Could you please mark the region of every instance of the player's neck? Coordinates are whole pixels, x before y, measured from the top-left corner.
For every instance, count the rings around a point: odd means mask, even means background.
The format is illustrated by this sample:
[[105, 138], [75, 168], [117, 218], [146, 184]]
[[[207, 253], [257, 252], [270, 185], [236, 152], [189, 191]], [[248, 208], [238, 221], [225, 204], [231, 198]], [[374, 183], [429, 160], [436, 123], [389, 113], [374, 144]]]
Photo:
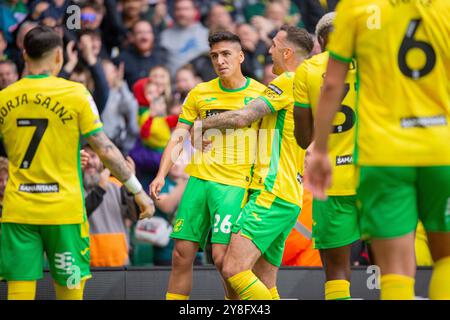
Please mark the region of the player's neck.
[[53, 70], [52, 70], [48, 68], [38, 67], [34, 68], [30, 67], [28, 69], [28, 74], [31, 75], [49, 75], [49, 76], [53, 74]]
[[220, 78], [220, 81], [223, 88], [228, 89], [237, 89], [241, 88], [245, 86], [248, 79], [241, 74], [227, 78]]

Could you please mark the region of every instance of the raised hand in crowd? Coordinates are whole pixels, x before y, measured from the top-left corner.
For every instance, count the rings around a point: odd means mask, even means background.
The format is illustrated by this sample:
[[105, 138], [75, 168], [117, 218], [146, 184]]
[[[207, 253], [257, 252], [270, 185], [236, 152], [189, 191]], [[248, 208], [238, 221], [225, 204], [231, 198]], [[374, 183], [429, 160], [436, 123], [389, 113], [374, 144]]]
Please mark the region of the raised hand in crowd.
[[79, 59], [78, 57], [78, 53], [76, 49], [76, 44], [73, 40], [67, 43], [66, 49], [67, 61], [64, 67], [64, 71], [70, 74], [72, 73], [78, 63]]
[[95, 65], [97, 62], [97, 57], [94, 52], [93, 41], [90, 35], [85, 34], [80, 37], [79, 47], [81, 51], [81, 55], [86, 62], [89, 66]]

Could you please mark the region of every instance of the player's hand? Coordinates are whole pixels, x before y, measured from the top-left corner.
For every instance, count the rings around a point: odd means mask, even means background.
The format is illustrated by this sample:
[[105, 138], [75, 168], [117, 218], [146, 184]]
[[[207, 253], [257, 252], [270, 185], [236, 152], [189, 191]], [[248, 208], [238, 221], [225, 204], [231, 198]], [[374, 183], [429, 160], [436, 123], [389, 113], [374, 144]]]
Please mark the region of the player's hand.
[[150, 198], [145, 192], [146, 191], [142, 190], [141, 191], [134, 195], [134, 199], [140, 209], [139, 220], [141, 220], [146, 218], [150, 218], [154, 215], [155, 209], [154, 203], [153, 202]]
[[81, 166], [82, 170], [84, 170], [84, 169], [88, 163], [90, 159], [90, 158], [89, 154], [83, 149], [80, 150]]
[[324, 200], [327, 198], [326, 193], [326, 189], [331, 185], [332, 170], [330, 161], [326, 152], [322, 152], [315, 150], [313, 150], [310, 155], [308, 161], [308, 166], [305, 170], [305, 187], [310, 190], [315, 198]]
[[150, 187], [150, 194], [151, 198], [155, 201], [160, 200], [160, 198], [159, 196], [161, 191], [165, 184], [165, 178], [157, 176], [156, 176], [154, 180], [151, 182]]
[[195, 149], [200, 150], [204, 152], [206, 152], [210, 150], [212, 146], [212, 141], [208, 139], [206, 139], [202, 131], [201, 123], [200, 121], [196, 121], [190, 131], [190, 138], [191, 144]]

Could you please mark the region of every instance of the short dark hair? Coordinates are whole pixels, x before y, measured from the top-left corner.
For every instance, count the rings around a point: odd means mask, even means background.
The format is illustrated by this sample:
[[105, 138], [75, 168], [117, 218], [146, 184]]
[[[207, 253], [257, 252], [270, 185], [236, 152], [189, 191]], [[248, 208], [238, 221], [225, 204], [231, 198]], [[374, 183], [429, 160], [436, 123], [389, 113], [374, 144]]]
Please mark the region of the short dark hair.
[[299, 28], [295, 26], [285, 25], [283, 25], [280, 29], [280, 31], [285, 31], [287, 34], [286, 39], [293, 44], [299, 48], [302, 49], [308, 54], [311, 52], [314, 46], [314, 41], [312, 36], [303, 28]]
[[211, 34], [210, 33], [208, 40], [210, 48], [217, 43], [225, 41], [237, 43], [241, 46], [241, 41], [238, 35], [235, 34], [228, 31], [217, 31]]
[[52, 28], [47, 26], [42, 26], [40, 25], [30, 30], [25, 36], [24, 41], [24, 48], [28, 56], [33, 59], [38, 59], [42, 58], [45, 54], [58, 47], [63, 47], [63, 43], [62, 39], [58, 33]]

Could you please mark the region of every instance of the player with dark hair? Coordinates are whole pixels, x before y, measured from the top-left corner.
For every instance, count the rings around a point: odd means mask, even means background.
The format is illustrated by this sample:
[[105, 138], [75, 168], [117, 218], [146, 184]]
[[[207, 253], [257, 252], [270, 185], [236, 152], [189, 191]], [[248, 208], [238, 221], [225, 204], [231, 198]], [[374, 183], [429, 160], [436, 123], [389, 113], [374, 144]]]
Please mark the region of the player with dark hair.
[[[216, 135], [213, 146], [214, 150], [209, 153], [196, 152], [186, 170], [190, 177], [179, 206], [173, 231], [171, 237], [175, 239], [171, 272], [166, 299], [188, 299], [192, 286], [193, 261], [199, 248], [204, 248], [211, 229], [212, 254], [215, 266], [220, 271], [231, 234], [231, 227], [238, 217], [251, 177], [251, 169], [256, 147], [256, 136], [258, 122], [240, 132], [251, 139], [247, 143], [226, 143], [242, 137], [235, 132]], [[199, 84], [190, 91], [183, 105], [178, 124], [163, 154], [158, 174], [149, 187], [154, 200], [158, 201], [160, 191], [164, 185], [166, 176], [181, 152], [177, 145], [189, 136], [189, 131], [197, 117], [204, 119], [225, 111], [235, 109], [257, 97], [266, 88], [257, 81], [243, 76], [241, 70], [241, 64], [244, 58], [239, 37], [229, 32], [221, 31], [210, 35], [209, 39], [211, 60], [218, 78]], [[228, 287], [226, 294], [228, 299], [237, 298], [232, 289]], [[245, 155], [250, 155], [250, 159], [245, 159]]]
[[136, 178], [129, 169], [125, 160], [119, 151], [104, 134], [95, 103], [84, 85], [56, 77], [62, 66], [63, 60], [62, 41], [58, 34], [49, 27], [39, 26], [26, 33], [24, 44], [24, 55], [29, 75], [0, 92], [0, 130], [9, 159], [9, 178], [6, 188], [3, 205], [1, 248], [2, 277], [8, 281], [8, 299], [35, 299], [36, 280], [42, 278], [43, 253], [45, 252], [49, 262], [50, 272], [54, 280], [57, 299], [82, 299], [85, 280], [90, 278], [89, 261], [89, 230], [85, 210], [80, 160], [80, 138], [84, 137], [114, 175], [135, 195], [135, 199], [141, 210], [141, 218], [153, 215], [154, 205]]
[[283, 26], [274, 38], [269, 52], [274, 62], [273, 71], [278, 77], [269, 84], [265, 91], [247, 106], [235, 111], [229, 111], [201, 121], [197, 127], [204, 131], [211, 129], [243, 128], [261, 121], [256, 160], [253, 169], [253, 174], [249, 192], [249, 198], [232, 229], [231, 240], [223, 262], [222, 275], [242, 300], [255, 299], [279, 299], [276, 283], [277, 272], [282, 260], [285, 241], [296, 222], [301, 209], [303, 190], [301, 179], [303, 168], [305, 151], [298, 146], [294, 138], [293, 100], [293, 89], [294, 71], [309, 55], [313, 47], [313, 39], [306, 31], [293, 26]]

